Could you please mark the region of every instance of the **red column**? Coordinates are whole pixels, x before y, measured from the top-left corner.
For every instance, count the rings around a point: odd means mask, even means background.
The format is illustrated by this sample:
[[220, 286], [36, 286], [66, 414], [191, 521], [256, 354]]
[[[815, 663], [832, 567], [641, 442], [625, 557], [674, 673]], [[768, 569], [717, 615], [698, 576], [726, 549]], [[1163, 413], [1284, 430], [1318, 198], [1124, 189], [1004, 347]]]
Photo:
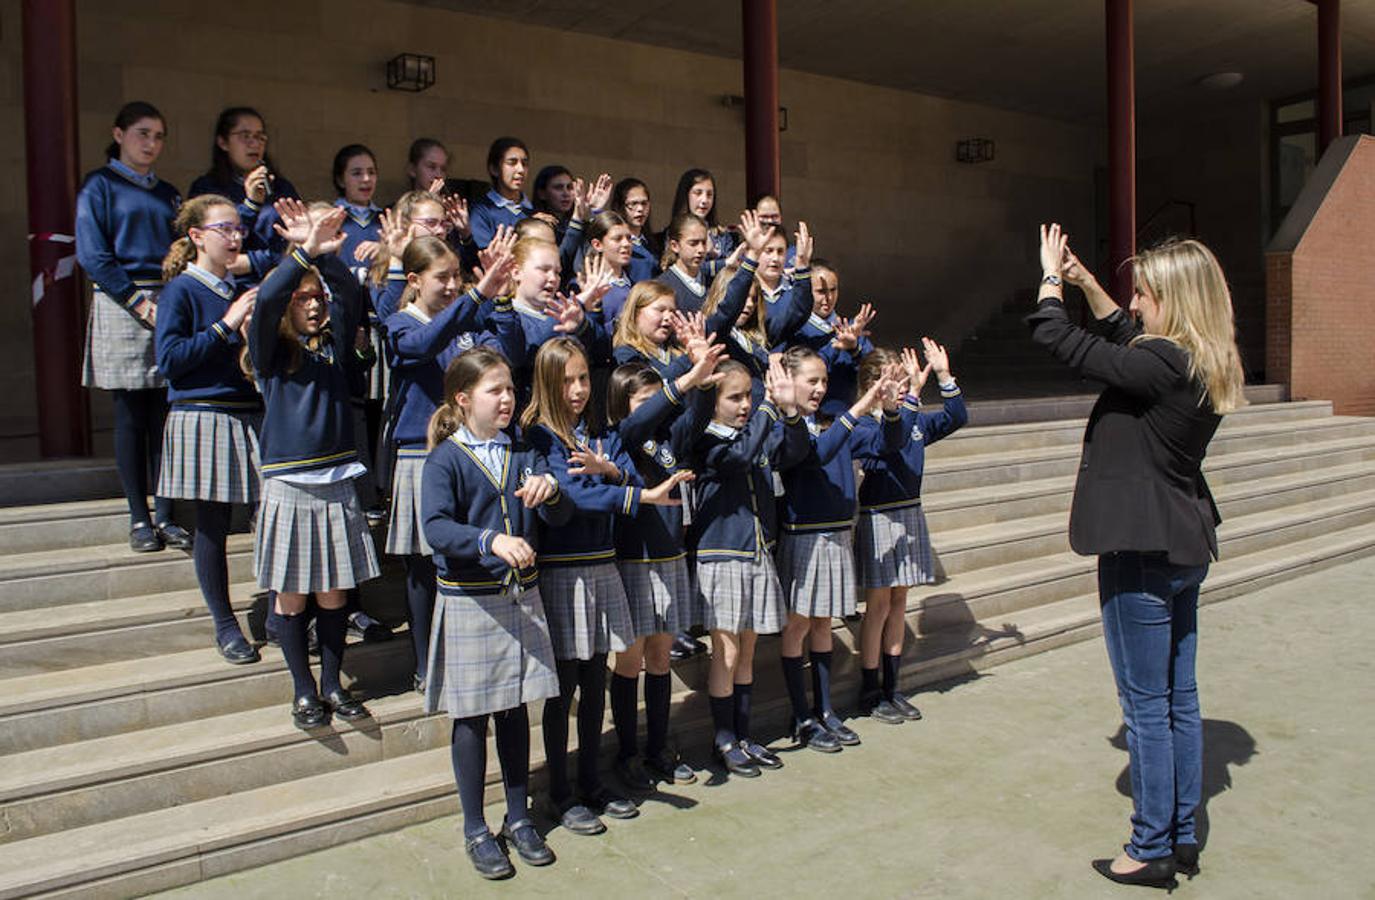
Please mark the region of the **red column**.
[[1136, 252], [1136, 219], [1133, 0], [1106, 0], [1106, 28], [1108, 103], [1109, 230], [1110, 292], [1118, 304], [1127, 305], [1132, 298], [1132, 278], [1130, 268], [1126, 263]]
[[743, 57], [746, 128], [746, 202], [751, 203], [764, 194], [780, 195], [780, 163], [777, 17], [776, 0], [742, 0], [743, 24]]
[[90, 455], [89, 406], [80, 382], [84, 327], [78, 277], [75, 272], [73, 233], [77, 170], [76, 38], [74, 0], [24, 0], [22, 8], [23, 70], [31, 292], [40, 446], [44, 458]]
[[1318, 115], [1318, 147], [1319, 155], [1343, 133], [1341, 36], [1340, 25], [1340, 0], [1318, 0]]

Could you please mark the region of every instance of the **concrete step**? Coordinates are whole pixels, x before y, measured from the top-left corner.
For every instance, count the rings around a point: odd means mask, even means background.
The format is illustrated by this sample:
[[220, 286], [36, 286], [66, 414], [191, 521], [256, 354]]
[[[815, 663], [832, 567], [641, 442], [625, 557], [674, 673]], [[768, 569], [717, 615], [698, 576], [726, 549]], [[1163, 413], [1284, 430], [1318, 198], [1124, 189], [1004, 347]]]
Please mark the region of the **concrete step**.
[[113, 460], [109, 458], [83, 458], [75, 459], [0, 464], [0, 505], [9, 506], [87, 500], [122, 496], [122, 491]]
[[[1008, 387], [995, 385], [987, 388], [976, 379], [961, 375], [962, 382], [968, 382], [966, 401], [970, 409], [971, 421], [978, 426], [983, 426], [1068, 419], [1083, 419], [1088, 416], [1098, 396], [1096, 392], [1058, 393], [1042, 397], [1021, 397], [1009, 400]], [[1248, 385], [1245, 389], [1246, 396], [1252, 405], [1284, 403], [1288, 398], [1286, 386], [1281, 385]]]

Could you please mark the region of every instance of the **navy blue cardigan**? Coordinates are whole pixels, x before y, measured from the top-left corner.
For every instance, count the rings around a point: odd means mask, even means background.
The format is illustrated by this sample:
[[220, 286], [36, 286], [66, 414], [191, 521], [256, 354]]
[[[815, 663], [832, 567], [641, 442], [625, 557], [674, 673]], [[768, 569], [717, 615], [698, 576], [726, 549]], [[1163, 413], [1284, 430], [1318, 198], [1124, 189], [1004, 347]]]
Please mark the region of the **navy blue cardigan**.
[[784, 531], [792, 532], [841, 531], [851, 527], [856, 513], [856, 490], [853, 461], [857, 459], [874, 459], [891, 449], [900, 449], [903, 440], [902, 419], [899, 413], [883, 414], [881, 428], [858, 428], [858, 422], [846, 411], [825, 430], [812, 434], [809, 428], [807, 453], [781, 466], [785, 491], [782, 506]]
[[[925, 447], [951, 434], [968, 421], [968, 413], [958, 385], [949, 390], [942, 389], [943, 407], [941, 411], [929, 413], [920, 411], [916, 399], [910, 396], [905, 399], [900, 408], [902, 419], [901, 447], [862, 461], [861, 467], [866, 474], [859, 490], [860, 508], [866, 512], [905, 507], [920, 504]], [[858, 427], [878, 432], [880, 425], [871, 417], [866, 417]]]
[[576, 513], [565, 527], [541, 529], [540, 564], [546, 566], [583, 566], [615, 561], [615, 527], [616, 515], [636, 516], [640, 509], [640, 500], [643, 484], [632, 462], [622, 448], [619, 437], [614, 430], [588, 440], [593, 447], [601, 440], [603, 452], [621, 471], [620, 483], [611, 484], [596, 476], [569, 473], [571, 449], [545, 425], [535, 425], [526, 434], [527, 440], [541, 455], [576, 509]]

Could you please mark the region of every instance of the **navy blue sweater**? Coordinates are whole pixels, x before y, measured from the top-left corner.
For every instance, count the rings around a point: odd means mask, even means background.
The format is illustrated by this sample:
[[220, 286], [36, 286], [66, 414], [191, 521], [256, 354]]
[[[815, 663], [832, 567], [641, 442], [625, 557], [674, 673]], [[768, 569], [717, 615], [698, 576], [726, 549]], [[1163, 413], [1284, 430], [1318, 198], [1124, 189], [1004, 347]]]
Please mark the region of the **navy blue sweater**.
[[173, 240], [173, 222], [181, 201], [179, 192], [170, 183], [158, 181], [148, 188], [137, 184], [109, 165], [88, 174], [77, 197], [75, 231], [77, 260], [98, 289], [128, 307], [139, 300], [139, 287], [151, 287], [162, 284], [161, 263]]
[[638, 361], [644, 361], [666, 382], [676, 379], [687, 372], [692, 366], [691, 358], [684, 352], [674, 353], [646, 354], [631, 345], [619, 345], [614, 348], [612, 356], [616, 366]]
[[239, 361], [243, 343], [239, 333], [222, 321], [234, 297], [240, 292], [236, 286], [224, 295], [189, 270], [171, 279], [159, 296], [155, 343], [157, 363], [168, 383], [168, 400], [175, 405], [199, 404], [228, 408], [258, 409], [261, 405], [260, 396], [243, 374]]
[[809, 425], [807, 451], [799, 457], [780, 463], [785, 490], [782, 506], [784, 531], [805, 532], [846, 530], [852, 525], [856, 510], [856, 491], [853, 460], [878, 457], [889, 449], [898, 449], [902, 442], [902, 419], [898, 412], [883, 415], [882, 428], [859, 428], [857, 421], [846, 411], [826, 429], [814, 431]]
[[574, 508], [561, 491], [536, 510], [526, 508], [514, 492], [530, 478], [541, 477], [549, 470], [542, 457], [521, 441], [513, 442], [505, 457], [503, 472], [488, 472], [473, 452], [452, 437], [436, 446], [429, 454], [422, 469], [421, 515], [425, 537], [434, 550], [439, 590], [478, 595], [501, 593], [518, 585], [526, 587], [537, 583], [538, 573], [535, 566], [517, 572], [492, 552], [493, 539], [502, 534], [518, 536], [538, 549], [538, 522], [556, 528], [568, 522]]
[[689, 286], [689, 280], [675, 266], [657, 276], [654, 280], [671, 288], [674, 292], [677, 310], [684, 313], [700, 311], [705, 300], [708, 286], [699, 280], [695, 283], [701, 289], [700, 293]]
[[187, 195], [192, 198], [204, 194], [220, 194], [236, 204], [241, 223], [250, 230], [243, 246], [243, 251], [270, 250], [279, 255], [286, 249], [286, 241], [274, 231], [273, 225], [280, 220], [271, 204], [278, 199], [300, 197], [293, 184], [283, 177], [275, 175], [270, 184], [270, 193], [264, 204], [260, 205], [247, 197], [242, 178], [235, 178], [228, 183], [220, 181], [211, 173], [206, 173], [194, 180]]
[[615, 557], [615, 523], [617, 515], [635, 517], [640, 509], [640, 497], [643, 485], [633, 463], [622, 447], [618, 434], [613, 430], [589, 441], [594, 450], [600, 439], [603, 453], [620, 469], [621, 477], [619, 484], [611, 484], [596, 476], [569, 473], [571, 449], [545, 425], [536, 425], [527, 432], [526, 439], [541, 454], [576, 509], [576, 513], [565, 527], [542, 529], [539, 562], [545, 567], [591, 565], [613, 561]]
[[798, 284], [794, 288], [783, 291], [773, 304], [769, 304], [760, 290], [759, 301], [765, 304], [764, 312], [766, 341], [761, 343], [734, 327], [744, 306], [755, 277], [757, 263], [747, 257], [741, 261], [739, 269], [728, 283], [722, 298], [706, 321], [704, 331], [709, 334], [714, 332], [725, 345], [729, 356], [745, 365], [753, 377], [752, 401], [756, 406], [763, 398], [763, 379], [768, 370], [770, 347], [787, 344], [810, 314], [812, 303], [809, 270], [803, 269], [794, 274]]
[[499, 225], [514, 227], [520, 220], [530, 216], [531, 205], [523, 195], [520, 200], [514, 203], [507, 201], [494, 188], [471, 208], [469, 222], [474, 243], [477, 249], [485, 248], [492, 240]]
[[[858, 492], [861, 510], [870, 511], [900, 508], [920, 503], [925, 447], [954, 432], [968, 421], [968, 413], [961, 393], [956, 385], [951, 391], [942, 390], [943, 410], [931, 413], [921, 412], [914, 398], [906, 398], [900, 408], [902, 419], [901, 447], [863, 461], [860, 466], [866, 474]], [[879, 430], [879, 425], [871, 416], [859, 423], [859, 429]]]
[[[356, 259], [354, 254], [359, 244], [370, 241], [375, 242], [379, 240], [380, 232], [380, 210], [370, 206], [363, 216], [358, 216], [347, 202], [340, 198], [334, 205], [347, 209], [347, 213], [341, 229], [345, 235], [345, 240], [339, 251], [339, 255], [360, 283], [364, 281], [371, 266], [371, 262], [363, 262]], [[378, 251], [384, 253], [384, 248]]]
[[[361, 288], [353, 274], [337, 256], [309, 258], [298, 248], [290, 251], [262, 282], [249, 330], [249, 350], [266, 407], [260, 434], [261, 471], [264, 477], [332, 467], [357, 460], [350, 403], [349, 357], [354, 351], [354, 333], [363, 315]], [[279, 323], [289, 312], [292, 294], [312, 265], [319, 270], [329, 295], [329, 337], [315, 352], [279, 333]]]
[[836, 418], [853, 404], [857, 396], [858, 370], [860, 362], [874, 349], [871, 341], [866, 337], [861, 336], [855, 351], [842, 350], [832, 346], [838, 316], [834, 312], [824, 319], [813, 312], [797, 332], [792, 343], [809, 347], [818, 353], [826, 364], [828, 373], [828, 388], [820, 408], [823, 414]]
[[610, 335], [597, 316], [591, 314], [585, 315], [584, 321], [576, 333], [569, 336], [554, 330], [558, 320], [523, 303], [513, 303], [521, 329], [523, 340], [519, 358], [510, 357], [521, 407], [529, 399], [534, 360], [541, 345], [557, 337], [571, 336], [577, 338], [586, 350], [591, 362], [611, 357]]

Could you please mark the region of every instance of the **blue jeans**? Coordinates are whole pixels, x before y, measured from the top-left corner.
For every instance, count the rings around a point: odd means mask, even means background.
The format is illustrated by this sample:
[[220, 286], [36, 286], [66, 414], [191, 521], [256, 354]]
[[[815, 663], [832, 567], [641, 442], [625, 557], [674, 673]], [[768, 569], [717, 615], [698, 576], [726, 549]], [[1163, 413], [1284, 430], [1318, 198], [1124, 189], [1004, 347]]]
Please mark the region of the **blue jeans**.
[[1125, 847], [1130, 856], [1140, 861], [1171, 856], [1174, 844], [1196, 843], [1195, 814], [1201, 798], [1202, 766], [1202, 725], [1195, 672], [1198, 593], [1209, 566], [1182, 566], [1170, 564], [1163, 553], [1118, 552], [1099, 556], [1099, 590], [1104, 637], [1125, 721], [1133, 805], [1131, 842]]

